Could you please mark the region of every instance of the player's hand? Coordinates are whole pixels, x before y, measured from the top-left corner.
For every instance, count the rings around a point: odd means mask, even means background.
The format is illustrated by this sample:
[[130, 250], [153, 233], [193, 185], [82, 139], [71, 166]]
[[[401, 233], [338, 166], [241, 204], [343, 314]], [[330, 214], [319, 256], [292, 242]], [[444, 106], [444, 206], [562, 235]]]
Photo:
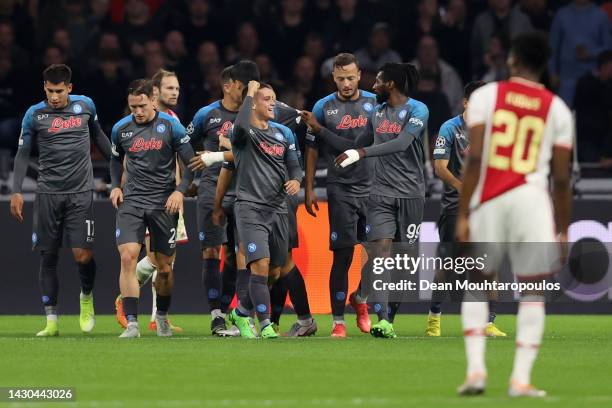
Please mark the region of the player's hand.
[[247, 96], [249, 96], [254, 97], [260, 87], [260, 83], [258, 81], [250, 80], [248, 84]]
[[286, 191], [288, 195], [295, 195], [299, 192], [300, 188], [300, 184], [301, 183], [296, 180], [290, 180], [285, 183], [285, 191]]
[[123, 201], [123, 193], [121, 188], [117, 187], [113, 189], [112, 190], [110, 194], [110, 199], [113, 206], [116, 210], [120, 206]]
[[469, 224], [467, 216], [463, 215], [459, 215], [457, 220], [456, 229], [456, 237], [458, 242], [469, 242]]
[[219, 146], [224, 148], [230, 151], [232, 150], [232, 146], [229, 138], [225, 136], [219, 136]]
[[567, 232], [563, 232], [558, 234], [558, 239], [560, 246], [560, 261], [563, 266], [567, 261], [568, 255], [568, 237]]
[[186, 197], [193, 197], [197, 196], [198, 187], [195, 183], [191, 183], [191, 184], [187, 190], [186, 195]]
[[335, 162], [335, 166], [340, 168], [344, 168], [362, 159], [365, 155], [365, 151], [361, 148], [357, 149], [353, 149], [347, 150], [336, 157]]
[[23, 222], [23, 204], [24, 202], [22, 194], [18, 193], [14, 193], [11, 197], [10, 204], [10, 211], [12, 216], [20, 222]]
[[321, 127], [317, 120], [315, 115], [311, 112], [304, 110], [300, 112], [300, 117], [301, 115], [302, 119], [306, 124], [312, 131], [312, 133], [316, 134], [320, 132]]
[[212, 220], [213, 224], [217, 226], [221, 226], [224, 224], [225, 220], [225, 213], [221, 207], [214, 206], [212, 214]]
[[315, 211], [313, 209], [313, 205], [317, 212], [318, 211], [319, 211], [318, 203], [318, 199], [314, 190], [314, 189], [309, 188], [305, 190], [305, 208], [308, 214], [309, 214], [314, 217], [318, 217]]
[[165, 206], [167, 213], [171, 214], [175, 214], [183, 210], [183, 204], [184, 194], [179, 191], [174, 191], [169, 197]]
[[202, 158], [202, 154], [206, 153], [208, 151], [197, 151], [195, 156], [191, 158], [188, 167], [191, 171], [203, 170], [206, 168], [206, 164], [204, 162]]

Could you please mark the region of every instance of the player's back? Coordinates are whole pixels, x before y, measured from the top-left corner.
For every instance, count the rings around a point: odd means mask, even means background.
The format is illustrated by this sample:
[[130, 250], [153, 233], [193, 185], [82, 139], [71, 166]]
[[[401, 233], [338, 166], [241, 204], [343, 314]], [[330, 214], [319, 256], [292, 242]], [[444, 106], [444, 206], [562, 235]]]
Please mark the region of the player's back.
[[550, 166], [554, 145], [571, 148], [573, 133], [572, 116], [568, 108], [562, 100], [546, 89], [541, 84], [518, 78], [513, 78], [507, 81], [491, 83], [475, 91], [469, 101], [467, 117], [469, 127], [484, 124], [485, 128], [483, 143], [481, 174], [476, 191], [472, 198], [471, 206], [475, 207], [526, 184], [547, 191]]

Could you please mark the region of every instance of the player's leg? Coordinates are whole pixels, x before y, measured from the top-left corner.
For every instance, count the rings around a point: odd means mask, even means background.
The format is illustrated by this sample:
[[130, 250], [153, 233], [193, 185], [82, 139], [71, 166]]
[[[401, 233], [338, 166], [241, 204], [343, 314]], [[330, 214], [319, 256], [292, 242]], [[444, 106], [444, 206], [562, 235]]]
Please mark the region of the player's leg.
[[297, 321], [286, 334], [287, 337], [304, 337], [314, 335], [317, 330], [317, 324], [310, 312], [308, 296], [304, 279], [293, 259], [291, 250], [289, 251], [285, 264], [280, 270], [281, 279], [284, 279], [289, 292], [291, 301], [298, 319]]
[[46, 327], [36, 334], [40, 337], [58, 336], [59, 332], [58, 325], [58, 300], [59, 282], [57, 273], [58, 251], [62, 243], [61, 218], [61, 206], [56, 203], [59, 197], [48, 194], [37, 194], [34, 203], [34, 215], [32, 239], [33, 249], [39, 250], [41, 255], [39, 275], [39, 282], [44, 310], [46, 315]]
[[138, 325], [138, 304], [140, 292], [140, 286], [136, 276], [136, 267], [141, 248], [144, 241], [146, 223], [145, 218], [145, 210], [133, 207], [124, 203], [119, 208], [117, 213], [116, 230], [116, 239], [121, 261], [121, 270], [119, 280], [120, 292], [122, 299], [123, 308], [127, 323], [127, 327], [120, 337], [125, 338], [129, 338], [140, 337]]
[[284, 275], [280, 274], [279, 278], [274, 281], [270, 288], [271, 310], [271, 321], [275, 330], [275, 331], [279, 332], [280, 318], [283, 312], [287, 297], [288, 289], [286, 284]]
[[[497, 302], [498, 295], [496, 291], [489, 291], [488, 294], [489, 311], [489, 315], [488, 322], [486, 330], [486, 335], [489, 337], [507, 337], [507, 333], [503, 332], [495, 323]], [[497, 281], [497, 274], [492, 278]]]
[[[443, 213], [441, 213], [437, 224], [438, 228], [440, 245], [438, 247], [437, 253], [439, 257], [443, 258], [448, 255], [451, 243], [455, 241], [455, 233], [456, 215], [452, 214]], [[435, 337], [441, 336], [441, 309], [444, 292], [436, 290], [432, 292], [432, 295], [425, 334], [426, 336]], [[434, 281], [436, 284], [446, 281], [443, 271], [437, 270], [435, 273]]]

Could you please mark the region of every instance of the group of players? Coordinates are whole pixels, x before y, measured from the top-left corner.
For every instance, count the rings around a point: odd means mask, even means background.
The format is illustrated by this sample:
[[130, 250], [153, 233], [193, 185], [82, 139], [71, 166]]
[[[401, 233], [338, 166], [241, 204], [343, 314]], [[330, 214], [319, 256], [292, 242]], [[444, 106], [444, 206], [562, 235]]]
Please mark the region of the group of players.
[[[418, 72], [412, 64], [386, 63], [378, 72], [372, 93], [359, 89], [360, 71], [354, 55], [342, 53], [334, 59], [333, 76], [338, 91], [318, 101], [311, 112], [299, 111], [277, 101], [272, 87], [259, 81], [259, 71], [252, 61], [242, 61], [225, 69], [221, 76], [223, 99], [199, 110], [185, 129], [171, 110], [176, 104], [180, 87], [175, 74], [163, 70], [152, 80], [135, 80], [129, 85], [127, 100], [130, 113], [114, 125], [109, 143], [98, 122], [94, 103], [88, 97], [71, 95], [71, 71], [66, 65], [52, 65], [43, 72], [46, 99], [25, 112], [15, 165], [11, 214], [23, 221], [23, 199], [20, 193], [34, 139], [39, 149], [39, 173], [32, 244], [41, 251], [40, 284], [48, 324], [37, 336], [57, 336], [58, 247], [72, 248], [81, 280], [81, 330], [90, 333], [94, 327], [93, 290], [96, 267], [91, 250], [95, 232], [92, 197], [93, 179], [90, 155], [90, 138], [110, 163], [112, 189], [109, 197], [117, 210], [116, 238], [121, 260], [120, 295], [116, 302], [123, 338], [139, 337], [138, 304], [140, 287], [152, 278], [155, 297], [151, 326], [162, 337], [180, 330], [168, 321], [173, 283], [173, 266], [177, 244], [187, 239], [182, 223], [183, 197], [197, 186], [197, 222], [202, 251], [202, 273], [212, 317], [211, 332], [221, 336], [257, 337], [252, 316], [257, 315], [261, 338], [278, 338], [278, 323], [288, 291], [298, 318], [287, 336], [308, 336], [317, 332], [302, 276], [290, 253], [297, 246], [296, 197], [304, 178], [297, 134], [307, 131], [304, 169], [305, 207], [313, 217], [318, 209], [313, 180], [319, 153], [326, 159], [331, 251], [330, 295], [333, 319], [332, 337], [346, 337], [344, 314], [347, 297], [356, 313], [359, 330], [382, 338], [396, 338], [393, 321], [400, 304], [378, 297], [373, 305], [379, 321], [372, 325], [368, 313], [369, 288], [364, 278], [357, 291], [348, 296], [348, 274], [356, 244], [365, 243], [369, 260], [391, 253], [393, 244], [417, 245], [425, 200], [424, 139], [429, 113], [425, 105], [411, 97], [418, 82]], [[568, 150], [572, 142], [572, 118], [566, 106], [538, 82], [546, 66], [547, 43], [537, 35], [523, 35], [515, 39], [508, 61], [512, 79], [493, 84], [471, 83], [466, 86], [465, 112], [442, 125], [434, 150], [435, 170], [445, 184], [439, 227], [441, 241], [566, 241], [569, 217]], [[462, 310], [468, 368], [466, 381], [458, 390], [463, 395], [483, 393], [485, 386], [484, 337], [506, 335], [494, 326], [485, 294], [465, 293]], [[517, 350], [510, 388], [510, 395], [541, 396], [545, 394], [530, 385], [530, 373], [542, 337], [544, 317], [543, 295], [535, 292], [524, 294], [518, 312]], [[425, 334], [440, 336], [440, 301], [433, 301]], [[547, 189], [550, 162], [553, 162], [554, 218]], [[540, 279], [543, 271], [518, 270], [518, 279]], [[147, 257], [137, 261], [147, 234]], [[239, 301], [236, 309], [228, 310], [235, 293]]]

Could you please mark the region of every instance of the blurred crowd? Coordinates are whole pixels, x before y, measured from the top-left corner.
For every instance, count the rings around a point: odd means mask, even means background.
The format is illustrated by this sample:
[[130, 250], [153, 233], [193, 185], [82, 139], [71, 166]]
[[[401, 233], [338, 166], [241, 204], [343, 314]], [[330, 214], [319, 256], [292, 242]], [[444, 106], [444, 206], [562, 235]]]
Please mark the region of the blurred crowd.
[[552, 55], [546, 84], [553, 89], [576, 111], [580, 161], [598, 162], [612, 156], [612, 1], [561, 0], [200, 0], [0, 0], [0, 148], [16, 149], [21, 117], [28, 106], [43, 99], [41, 70], [52, 63], [68, 63], [73, 69], [74, 93], [88, 95], [96, 102], [99, 118], [108, 135], [114, 123], [124, 115], [127, 82], [138, 77], [150, 77], [160, 68], [176, 71], [181, 83], [181, 95], [177, 111], [183, 122], [188, 122], [199, 108], [221, 97], [219, 75], [223, 67], [241, 59], [252, 59], [259, 65], [263, 80], [273, 85], [279, 99], [297, 108], [311, 109], [316, 101], [334, 90], [331, 78], [331, 57], [342, 51], [355, 53], [362, 69], [362, 89], [370, 89], [378, 68], [387, 62], [411, 61], [419, 68], [421, 79], [415, 97], [428, 105], [430, 112], [430, 138], [444, 121], [462, 110], [463, 84], [474, 79], [493, 81], [507, 78], [506, 60], [510, 41], [517, 34], [533, 30], [549, 32]]

